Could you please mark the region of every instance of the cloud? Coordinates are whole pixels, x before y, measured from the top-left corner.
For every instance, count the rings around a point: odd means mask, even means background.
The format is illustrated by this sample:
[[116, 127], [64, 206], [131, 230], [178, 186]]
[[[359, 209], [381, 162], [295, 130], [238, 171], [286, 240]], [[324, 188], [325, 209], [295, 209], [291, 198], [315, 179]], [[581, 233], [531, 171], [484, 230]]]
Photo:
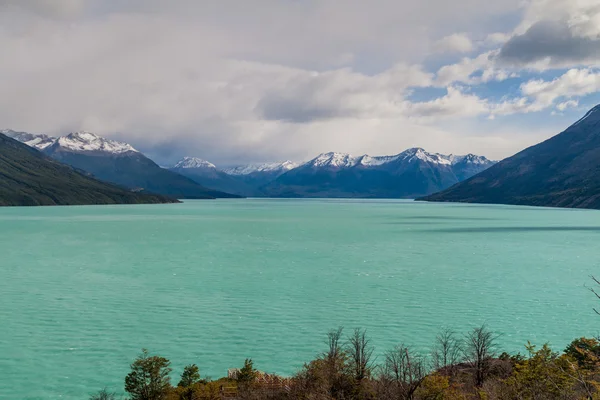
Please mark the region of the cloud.
[[466, 33], [455, 33], [441, 39], [434, 44], [434, 49], [438, 52], [443, 53], [447, 52], [452, 53], [466, 53], [472, 51], [474, 47], [473, 43]]
[[505, 43], [500, 52], [498, 58], [500, 62], [508, 65], [525, 66], [538, 66], [543, 69], [551, 67], [558, 68], [580, 64], [593, 64], [600, 61], [600, 38], [593, 38], [575, 35], [574, 30], [564, 21], [540, 21], [531, 26], [524, 34], [515, 36]]
[[347, 69], [335, 70], [322, 73], [305, 71], [294, 74], [278, 85], [270, 88], [258, 102], [257, 109], [264, 118], [270, 120], [281, 120], [302, 123], [314, 120], [342, 117], [369, 118], [383, 118], [396, 117], [402, 114], [404, 99], [409, 88], [428, 86], [432, 84], [432, 74], [424, 72], [421, 67], [399, 64], [377, 75], [369, 76]]
[[569, 108], [574, 108], [578, 106], [579, 105], [579, 101], [577, 100], [569, 100], [558, 104], [556, 107], [556, 109], [562, 112]]
[[21, 10], [45, 16], [56, 17], [73, 17], [80, 14], [85, 9], [86, 0], [0, 0], [0, 12], [7, 11]]
[[[185, 154], [196, 155], [220, 164], [286, 159], [303, 160], [319, 152], [331, 150], [378, 154], [395, 152], [411, 146], [425, 146], [434, 151], [455, 153], [487, 150], [492, 157], [520, 148], [524, 140], [488, 140], [486, 133], [497, 124], [480, 117], [530, 111], [536, 95], [503, 99], [499, 104], [468, 86], [503, 81], [520, 71], [497, 64], [498, 45], [512, 35], [513, 26], [503, 21], [516, 17], [520, 0], [493, 2], [470, 0], [417, 2], [406, 0], [345, 0], [299, 1], [257, 0], [250, 3], [233, 0], [132, 0], [119, 2], [99, 0], [13, 1], [0, 0], [0, 45], [3, 55], [0, 65], [0, 119], [3, 126], [55, 135], [82, 128], [127, 141], [165, 163]], [[430, 65], [438, 65], [440, 56], [430, 56], [435, 43], [445, 44], [453, 63], [432, 71]], [[485, 53], [454, 62], [453, 55], [483, 45], [487, 46]], [[589, 32], [594, 23], [580, 21], [576, 32]], [[436, 95], [414, 100], [418, 87]], [[524, 34], [531, 25], [513, 35]]]
[[534, 99], [534, 104], [538, 107], [543, 108], [550, 107], [557, 99], [564, 98], [571, 98], [584, 96], [595, 92], [600, 91], [600, 72], [594, 71], [590, 69], [571, 69], [561, 76], [551, 81], [537, 80], [531, 80], [521, 85], [521, 93]]
[[600, 63], [600, 4], [595, 0], [533, 0], [528, 5], [522, 22], [516, 29], [513, 36], [504, 44], [499, 55], [499, 61], [506, 65], [535, 68], [541, 70], [552, 68], [568, 68], [576, 66], [590, 66]]
[[446, 86], [458, 82], [468, 84], [477, 84], [492, 81], [502, 81], [517, 75], [505, 69], [497, 66], [495, 62], [498, 52], [497, 50], [492, 50], [481, 54], [474, 58], [465, 57], [459, 63], [443, 66], [438, 70], [435, 84], [439, 86]]

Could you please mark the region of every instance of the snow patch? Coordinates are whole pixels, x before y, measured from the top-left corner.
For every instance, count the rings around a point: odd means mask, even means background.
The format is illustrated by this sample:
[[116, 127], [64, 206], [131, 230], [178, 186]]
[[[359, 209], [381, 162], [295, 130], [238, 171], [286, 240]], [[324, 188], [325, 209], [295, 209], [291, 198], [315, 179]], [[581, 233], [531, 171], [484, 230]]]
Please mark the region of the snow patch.
[[216, 169], [215, 165], [209, 162], [199, 158], [195, 157], [185, 157], [181, 160], [175, 164], [173, 168], [192, 169], [197, 168], [207, 168]]
[[84, 131], [79, 132], [75, 132], [59, 138], [56, 142], [60, 147], [73, 151], [80, 152], [105, 152], [113, 154], [121, 154], [129, 152], [139, 152], [129, 144], [104, 138], [90, 132]]
[[283, 173], [293, 169], [298, 166], [295, 162], [289, 161], [269, 163], [255, 164], [246, 165], [222, 170], [226, 173], [230, 175], [247, 175], [258, 172], [279, 172]]

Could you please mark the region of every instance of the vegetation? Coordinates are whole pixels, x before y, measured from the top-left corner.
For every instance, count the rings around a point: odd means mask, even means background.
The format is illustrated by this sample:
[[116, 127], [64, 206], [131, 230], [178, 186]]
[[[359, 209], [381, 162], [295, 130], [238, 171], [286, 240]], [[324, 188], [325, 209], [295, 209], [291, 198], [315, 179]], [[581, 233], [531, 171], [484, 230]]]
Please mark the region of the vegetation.
[[585, 119], [580, 120], [561, 133], [545, 141], [526, 149], [478, 174], [447, 189], [421, 199], [427, 201], [508, 204], [536, 206], [582, 208], [600, 209], [600, 106], [596, 106], [587, 114]]
[[[313, 360], [307, 363], [292, 377], [286, 378], [257, 371], [251, 359], [246, 359], [243, 366], [228, 377], [213, 381], [201, 378], [198, 366], [194, 364], [185, 367], [177, 386], [173, 387], [170, 380], [170, 361], [165, 358], [151, 355], [145, 350], [131, 365], [131, 372], [125, 377], [125, 390], [132, 400], [218, 400], [228, 398], [242, 399], [339, 400], [540, 400], [561, 399], [565, 400], [600, 399], [600, 342], [594, 338], [579, 338], [570, 343], [562, 353], [554, 352], [547, 343], [538, 348], [529, 342], [525, 347], [525, 354], [510, 355], [506, 353], [497, 355], [497, 335], [482, 325], [461, 336], [447, 329], [441, 332], [428, 355], [420, 354], [401, 343], [374, 360], [374, 349], [365, 330], [355, 329], [345, 337], [342, 327], [327, 333], [326, 350]], [[90, 397], [90, 400], [115, 400], [116, 396], [105, 389]]]
[[99, 181], [83, 174], [73, 168], [48, 158], [38, 151], [24, 144], [0, 134], [0, 206], [71, 205], [96, 204], [123, 204], [176, 202], [163, 196], [136, 193], [114, 185]]

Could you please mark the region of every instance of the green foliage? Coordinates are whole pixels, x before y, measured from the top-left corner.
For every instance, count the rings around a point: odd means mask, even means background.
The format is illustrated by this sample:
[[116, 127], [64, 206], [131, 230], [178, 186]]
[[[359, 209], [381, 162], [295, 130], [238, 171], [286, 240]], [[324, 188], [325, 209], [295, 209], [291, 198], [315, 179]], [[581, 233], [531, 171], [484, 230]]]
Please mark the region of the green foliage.
[[131, 372], [125, 377], [125, 391], [129, 393], [132, 400], [161, 400], [165, 399], [171, 387], [169, 375], [171, 371], [169, 359], [157, 356], [150, 356], [147, 350], [143, 349], [141, 354], [131, 365]]
[[237, 375], [237, 381], [241, 383], [250, 383], [254, 381], [258, 375], [257, 371], [253, 368], [253, 359], [246, 359], [243, 367], [239, 371]]
[[182, 387], [189, 387], [199, 382], [200, 380], [200, 375], [198, 366], [195, 364], [184, 366], [184, 370], [181, 376], [180, 381], [177, 386]]
[[582, 337], [571, 342], [564, 351], [566, 355], [577, 361], [579, 367], [589, 370], [597, 369], [600, 365], [600, 344], [597, 339], [591, 339]]
[[552, 351], [548, 344], [544, 344], [538, 351], [535, 346], [528, 342], [526, 346], [529, 356], [527, 359], [517, 362], [511, 377], [507, 379], [507, 384], [512, 389], [513, 397], [521, 399], [551, 399], [566, 398], [572, 392], [575, 382], [573, 366], [566, 356], [560, 356], [556, 353]]

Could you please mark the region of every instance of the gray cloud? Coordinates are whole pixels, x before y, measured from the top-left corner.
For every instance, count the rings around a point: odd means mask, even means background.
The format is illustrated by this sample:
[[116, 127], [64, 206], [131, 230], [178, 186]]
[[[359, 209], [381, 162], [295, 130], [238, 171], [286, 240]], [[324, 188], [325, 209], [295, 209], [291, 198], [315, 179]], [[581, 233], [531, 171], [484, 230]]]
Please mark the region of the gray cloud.
[[515, 36], [505, 43], [498, 56], [498, 60], [502, 63], [510, 65], [526, 65], [546, 61], [551, 66], [559, 67], [564, 65], [583, 64], [600, 60], [600, 38], [596, 38], [575, 35], [572, 29], [566, 21], [539, 21], [530, 27], [524, 34]]
[[4, 10], [7, 11], [21, 10], [44, 16], [57, 17], [73, 17], [80, 14], [84, 10], [87, 0], [0, 0], [0, 11]]
[[[165, 163], [183, 155], [199, 156], [220, 164], [289, 159], [302, 160], [326, 150], [376, 154], [398, 152], [408, 147], [421, 146], [440, 152], [482, 152], [496, 159], [517, 149], [529, 140], [505, 140], [487, 135], [491, 126], [467, 118], [464, 126], [453, 130], [443, 118], [474, 117], [487, 113], [486, 102], [467, 91], [450, 90], [438, 99], [413, 104], [406, 99], [412, 87], [430, 86], [434, 77], [419, 65], [426, 64], [436, 41], [456, 32], [467, 32], [475, 38], [514, 27], [499, 25], [500, 16], [517, 13], [519, 0], [491, 2], [484, 0], [433, 0], [422, 2], [410, 0], [256, 0], [251, 2], [236, 0], [134, 0], [122, 1], [88, 0], [0, 0], [0, 126], [52, 134], [84, 129], [127, 141]], [[451, 73], [467, 77], [490, 62], [485, 56], [473, 67], [467, 64]], [[452, 85], [456, 80], [447, 79], [441, 86]]]

